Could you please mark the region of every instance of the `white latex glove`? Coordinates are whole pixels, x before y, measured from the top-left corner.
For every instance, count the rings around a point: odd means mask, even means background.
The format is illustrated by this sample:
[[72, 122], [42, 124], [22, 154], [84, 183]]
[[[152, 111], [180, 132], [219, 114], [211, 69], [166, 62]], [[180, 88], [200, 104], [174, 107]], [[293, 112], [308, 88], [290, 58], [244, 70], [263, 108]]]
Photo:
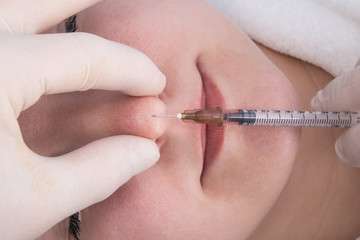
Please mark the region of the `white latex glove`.
[[[319, 91], [313, 99], [311, 103], [312, 108], [316, 110], [335, 111], [360, 111], [360, 66], [354, 69], [354, 70], [339, 76], [327, 85], [324, 89]], [[353, 166], [360, 167], [360, 123], [350, 128], [337, 139], [335, 149], [338, 156], [341, 160]]]
[[26, 0], [22, 1], [6, 0], [0, 3], [0, 95], [0, 239], [34, 239], [63, 219], [76, 212], [106, 198], [134, 175], [152, 166], [159, 158], [159, 152], [155, 143], [147, 139], [133, 136], [115, 136], [99, 140], [65, 155], [52, 158], [43, 157], [31, 152], [24, 143], [17, 120], [20, 112], [31, 106], [44, 94], [51, 94], [92, 89], [118, 90], [126, 94], [137, 96], [159, 94], [165, 86], [165, 78], [149, 58], [132, 48], [91, 35], [82, 33], [54, 34], [45, 35], [9, 33], [7, 27], [13, 32], [21, 31], [28, 33], [38, 32], [88, 6], [95, 1], [78, 0], [74, 1], [55, 0], [40, 1]]

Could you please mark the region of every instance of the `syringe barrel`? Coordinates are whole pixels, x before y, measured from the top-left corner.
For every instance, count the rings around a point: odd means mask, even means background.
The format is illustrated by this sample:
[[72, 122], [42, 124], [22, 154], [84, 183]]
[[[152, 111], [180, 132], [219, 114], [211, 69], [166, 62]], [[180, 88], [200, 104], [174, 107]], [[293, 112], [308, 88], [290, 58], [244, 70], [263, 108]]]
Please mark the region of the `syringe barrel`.
[[224, 119], [223, 124], [260, 126], [279, 126], [302, 127], [350, 127], [355, 124], [360, 123], [360, 114], [356, 112], [324, 112], [302, 111], [283, 111], [261, 110], [253, 110], [231, 109], [233, 110], [223, 109]]

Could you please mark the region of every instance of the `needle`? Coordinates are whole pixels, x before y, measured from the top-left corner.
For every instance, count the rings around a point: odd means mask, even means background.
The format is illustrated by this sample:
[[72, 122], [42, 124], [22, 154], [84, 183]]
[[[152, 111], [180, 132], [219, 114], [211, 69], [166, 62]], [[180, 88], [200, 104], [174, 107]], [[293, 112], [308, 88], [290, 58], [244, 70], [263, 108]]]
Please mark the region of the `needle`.
[[168, 118], [175, 117], [176, 119], [177, 115], [152, 115], [152, 117], [166, 117]]

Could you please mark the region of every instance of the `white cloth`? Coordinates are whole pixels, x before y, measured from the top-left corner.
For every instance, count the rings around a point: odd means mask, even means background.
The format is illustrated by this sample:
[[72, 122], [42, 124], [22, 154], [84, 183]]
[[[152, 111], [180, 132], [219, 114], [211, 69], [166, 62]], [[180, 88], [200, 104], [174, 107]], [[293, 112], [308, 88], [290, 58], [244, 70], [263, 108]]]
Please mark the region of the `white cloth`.
[[321, 67], [333, 75], [337, 76], [345, 72], [354, 68], [360, 57], [360, 0], [239, 0], [205, 0], [220, 10], [249, 35], [254, 40], [282, 53], [293, 56]]

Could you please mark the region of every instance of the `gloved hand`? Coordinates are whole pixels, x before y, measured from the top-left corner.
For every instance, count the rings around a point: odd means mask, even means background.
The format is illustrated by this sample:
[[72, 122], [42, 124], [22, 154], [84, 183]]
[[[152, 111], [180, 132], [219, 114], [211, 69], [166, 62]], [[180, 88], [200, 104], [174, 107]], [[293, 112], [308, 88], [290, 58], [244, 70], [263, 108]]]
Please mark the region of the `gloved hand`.
[[[341, 75], [336, 78], [331, 82], [313, 98], [311, 105], [314, 110], [337, 111], [360, 111], [360, 66], [354, 69], [354, 70]], [[335, 149], [338, 156], [341, 160], [353, 166], [360, 167], [360, 123], [350, 128], [337, 139]]]
[[159, 152], [155, 143], [147, 139], [133, 136], [115, 136], [96, 141], [70, 153], [58, 157], [50, 158], [40, 156], [32, 152], [24, 143], [17, 120], [20, 112], [31, 106], [44, 94], [50, 94], [91, 89], [118, 90], [126, 94], [137, 96], [159, 94], [164, 89], [165, 77], [145, 55], [129, 47], [88, 34], [81, 33], [65, 34], [19, 34], [15, 32], [30, 33], [37, 33], [73, 14], [96, 1], [79, 0], [75, 1], [48, 1], [30, 0], [18, 1], [12, 0], [0, 2], [0, 157], [0, 239], [34, 239], [63, 219], [83, 208], [107, 198], [119, 187], [134, 175], [152, 166], [159, 158]]

